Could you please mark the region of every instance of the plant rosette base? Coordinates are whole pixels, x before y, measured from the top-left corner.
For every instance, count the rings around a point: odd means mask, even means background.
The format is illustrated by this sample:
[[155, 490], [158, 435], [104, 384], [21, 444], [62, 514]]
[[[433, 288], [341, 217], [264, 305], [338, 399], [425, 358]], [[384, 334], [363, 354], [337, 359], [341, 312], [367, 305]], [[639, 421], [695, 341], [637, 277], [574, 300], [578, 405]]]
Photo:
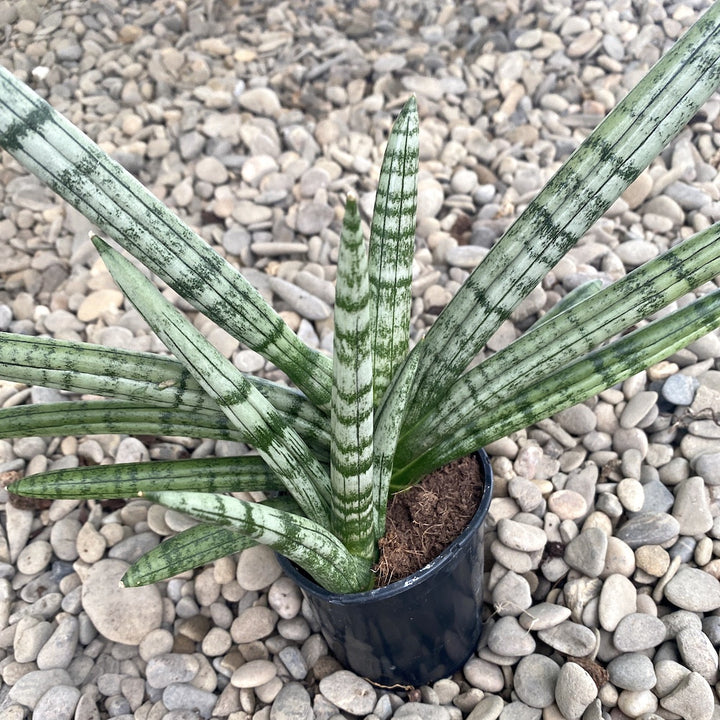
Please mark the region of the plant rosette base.
[[316, 616], [331, 651], [343, 665], [376, 684], [387, 687], [417, 687], [450, 675], [462, 666], [475, 650], [482, 630], [483, 568], [483, 545], [484, 527], [492, 496], [493, 476], [487, 453], [480, 451], [474, 454], [480, 466], [483, 494], [474, 516], [458, 537], [439, 555], [420, 570], [401, 580], [366, 592], [350, 594], [330, 593], [312, 581], [286, 558], [279, 557], [285, 573], [298, 584]]

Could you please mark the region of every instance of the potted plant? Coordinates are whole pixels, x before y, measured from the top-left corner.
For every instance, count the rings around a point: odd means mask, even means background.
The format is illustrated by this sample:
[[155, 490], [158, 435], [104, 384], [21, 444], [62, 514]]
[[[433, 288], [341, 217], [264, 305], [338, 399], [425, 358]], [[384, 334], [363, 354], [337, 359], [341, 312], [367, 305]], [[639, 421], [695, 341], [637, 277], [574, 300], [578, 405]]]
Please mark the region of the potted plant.
[[[268, 544], [308, 574], [314, 583], [295, 573], [329, 623], [338, 605], [349, 605], [360, 626], [342, 651], [351, 667], [382, 682], [424, 683], [459, 666], [473, 649], [479, 632], [478, 609], [467, 646], [442, 659], [431, 655], [444, 639], [430, 638], [429, 659], [418, 664], [416, 648], [405, 667], [398, 667], [385, 631], [373, 639], [371, 602], [398, 589], [371, 590], [378, 544], [384, 534], [387, 502], [431, 472], [501, 437], [585, 399], [656, 362], [720, 325], [720, 291], [712, 292], [671, 313], [628, 331], [678, 298], [720, 274], [720, 225], [711, 226], [604, 289], [592, 284], [572, 292], [511, 345], [468, 370], [472, 361], [504, 319], [679, 131], [720, 83], [720, 3], [716, 3], [579, 147], [476, 268], [421, 341], [410, 350], [408, 330], [418, 168], [418, 121], [414, 98], [405, 104], [390, 135], [381, 173], [367, 254], [355, 198], [347, 198], [342, 230], [336, 295], [334, 355], [330, 358], [304, 345], [240, 274], [90, 140], [8, 72], [0, 67], [0, 145], [210, 319], [287, 373], [297, 390], [243, 375], [213, 347], [126, 257], [96, 236], [93, 241], [114, 278], [175, 358], [34, 337], [0, 333], [0, 376], [10, 380], [105, 396], [102, 400], [0, 409], [0, 436], [113, 432], [240, 439], [256, 448], [257, 455], [58, 471], [21, 479], [9, 489], [25, 496], [103, 498], [140, 495], [199, 518], [200, 524], [168, 540], [132, 566], [123, 580], [128, 585], [157, 581], [259, 542]], [[472, 537], [462, 607], [482, 583], [477, 528], [489, 503], [491, 474], [485, 464], [482, 501], [464, 538]], [[261, 503], [248, 503], [228, 493], [264, 489], [278, 494]], [[421, 573], [423, 579], [457, 552], [453, 546]], [[374, 669], [363, 665], [387, 651], [389, 657]], [[410, 634], [421, 635], [418, 619], [410, 616]], [[407, 592], [424, 586], [412, 575]], [[446, 600], [446, 590], [424, 597]]]

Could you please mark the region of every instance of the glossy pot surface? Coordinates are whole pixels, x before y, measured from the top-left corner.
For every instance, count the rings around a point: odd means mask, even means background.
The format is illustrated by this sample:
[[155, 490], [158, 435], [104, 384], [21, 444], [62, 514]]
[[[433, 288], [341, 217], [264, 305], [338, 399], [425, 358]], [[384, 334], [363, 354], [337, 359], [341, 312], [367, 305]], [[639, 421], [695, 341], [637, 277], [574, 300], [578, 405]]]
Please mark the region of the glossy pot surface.
[[300, 587], [317, 617], [330, 650], [339, 661], [357, 674], [383, 686], [419, 686], [450, 675], [464, 664], [475, 649], [482, 629], [483, 567], [483, 539], [484, 523], [492, 497], [493, 476], [487, 454], [481, 450], [476, 455], [481, 467], [484, 485], [482, 498], [474, 517], [458, 538], [433, 561], [411, 576], [384, 587], [357, 594], [334, 594], [317, 585], [285, 558], [279, 557], [283, 569]]

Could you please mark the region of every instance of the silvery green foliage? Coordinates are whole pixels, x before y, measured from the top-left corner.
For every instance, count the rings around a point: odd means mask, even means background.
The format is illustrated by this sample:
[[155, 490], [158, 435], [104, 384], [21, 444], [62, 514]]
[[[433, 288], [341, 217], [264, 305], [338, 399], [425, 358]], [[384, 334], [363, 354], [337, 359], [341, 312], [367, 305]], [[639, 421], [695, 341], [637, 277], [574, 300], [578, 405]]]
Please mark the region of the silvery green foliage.
[[[470, 369], [466, 369], [504, 319], [690, 119], [720, 83], [720, 1], [703, 16], [571, 156], [478, 266], [420, 343], [409, 348], [410, 287], [417, 199], [418, 115], [414, 97], [404, 105], [391, 131], [382, 165], [367, 252], [355, 199], [348, 198], [342, 232], [335, 306], [335, 346], [332, 360], [305, 346], [239, 274], [97, 146], [4, 69], [0, 68], [0, 145], [90, 219], [107, 235], [228, 332], [285, 371], [297, 386], [297, 391], [244, 375], [228, 362], [123, 254], [97, 237], [94, 242], [118, 284], [172, 352], [173, 358], [0, 332], [0, 377], [102, 396], [109, 399], [0, 409], [0, 437], [121, 432], [237, 439], [252, 445], [259, 455], [62, 470], [21, 479], [10, 489], [29, 496], [99, 498], [141, 495], [199, 518], [200, 524], [164, 542], [130, 567], [124, 581], [130, 585], [152, 582], [262, 542], [287, 555], [331, 591], [352, 592], [370, 587], [377, 542], [383, 534], [388, 493], [402, 489], [436, 467], [587, 398], [654, 363], [720, 325], [720, 290], [629, 333], [642, 320], [720, 274], [720, 225], [711, 226], [603, 290], [594, 283], [574, 291], [514, 343]], [[264, 502], [248, 503], [231, 494], [261, 489], [274, 494]]]

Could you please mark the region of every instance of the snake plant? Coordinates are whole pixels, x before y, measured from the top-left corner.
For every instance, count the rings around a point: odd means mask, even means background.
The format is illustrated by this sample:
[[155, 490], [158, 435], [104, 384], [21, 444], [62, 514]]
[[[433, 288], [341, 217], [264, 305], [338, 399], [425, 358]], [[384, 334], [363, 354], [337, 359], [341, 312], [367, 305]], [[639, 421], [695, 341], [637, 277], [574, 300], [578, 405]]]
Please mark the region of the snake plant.
[[[393, 126], [384, 155], [367, 250], [355, 197], [347, 197], [338, 259], [333, 357], [307, 347], [241, 275], [128, 173], [9, 72], [0, 67], [0, 146], [93, 222], [116, 247], [96, 236], [92, 239], [113, 278], [171, 352], [171, 357], [38, 337], [0, 333], [0, 378], [108, 398], [0, 410], [0, 436], [126, 433], [236, 439], [253, 446], [256, 455], [66, 469], [20, 479], [9, 488], [21, 495], [55, 498], [114, 498], [140, 495], [198, 518], [198, 524], [161, 544], [130, 567], [123, 581], [129, 586], [155, 581], [262, 542], [290, 558], [330, 591], [349, 593], [369, 588], [389, 496], [451, 460], [590, 397], [662, 359], [720, 325], [720, 291], [713, 291], [656, 320], [642, 321], [720, 274], [720, 223], [707, 228], [603, 289], [592, 283], [573, 292], [511, 345], [467, 369], [500, 324], [696, 113], [720, 83], [720, 3], [715, 3], [585, 140], [488, 253], [422, 339], [410, 349], [411, 267], [414, 249], [419, 140], [416, 100], [410, 97]], [[211, 320], [285, 372], [295, 387], [281, 386], [240, 373], [162, 294], [126, 254], [133, 256]], [[245, 491], [269, 491], [266, 501], [247, 502]]]

